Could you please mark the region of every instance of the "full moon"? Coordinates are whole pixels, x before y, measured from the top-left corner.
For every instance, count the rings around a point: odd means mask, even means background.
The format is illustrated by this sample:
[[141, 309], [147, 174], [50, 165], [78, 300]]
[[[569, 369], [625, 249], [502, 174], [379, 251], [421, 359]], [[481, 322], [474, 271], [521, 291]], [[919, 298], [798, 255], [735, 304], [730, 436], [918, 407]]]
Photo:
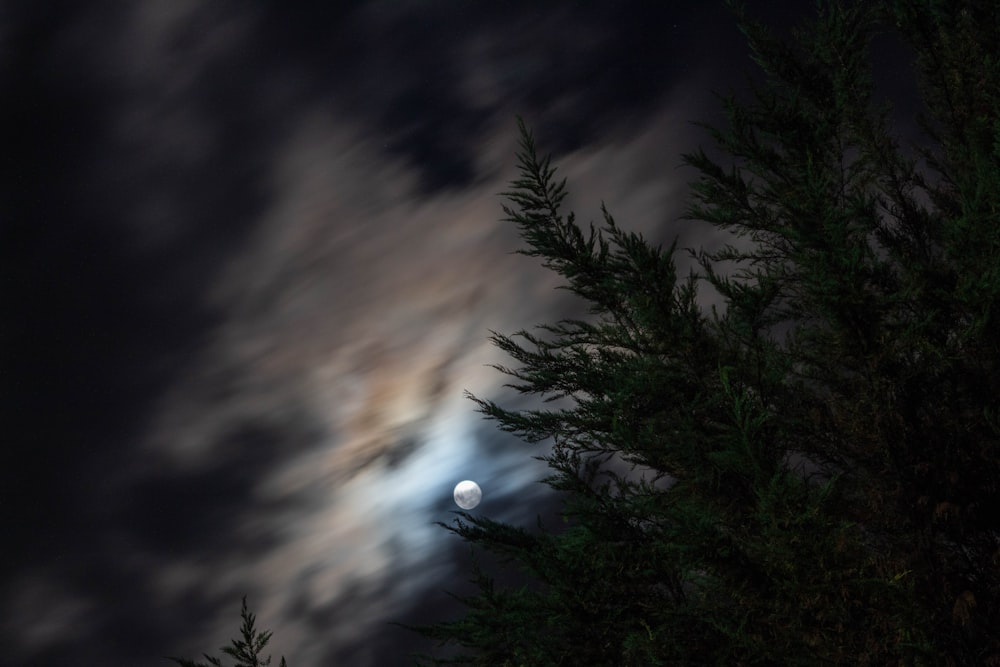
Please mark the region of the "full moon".
[[464, 480], [457, 484], [453, 493], [455, 503], [460, 507], [467, 510], [475, 508], [480, 502], [482, 498], [482, 490], [476, 482], [468, 480]]

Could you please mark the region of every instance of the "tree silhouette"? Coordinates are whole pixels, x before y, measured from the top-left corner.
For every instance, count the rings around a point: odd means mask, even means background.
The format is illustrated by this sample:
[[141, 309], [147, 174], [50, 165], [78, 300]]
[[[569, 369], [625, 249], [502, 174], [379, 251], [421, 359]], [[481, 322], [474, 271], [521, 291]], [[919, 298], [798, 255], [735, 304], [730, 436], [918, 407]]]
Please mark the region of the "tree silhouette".
[[[683, 158], [698, 174], [687, 216], [731, 233], [732, 242], [718, 251], [688, 250], [698, 269], [678, 278], [675, 244], [663, 249], [620, 227], [606, 209], [601, 227], [581, 227], [562, 207], [567, 189], [522, 122], [518, 177], [507, 194], [506, 219], [518, 225], [529, 256], [537, 257], [590, 306], [591, 316], [492, 338], [517, 364], [499, 368], [519, 393], [570, 400], [568, 407], [509, 410], [488, 399], [474, 398], [483, 414], [528, 442], [551, 441], [549, 486], [562, 493], [566, 528], [532, 531], [463, 512], [449, 530], [525, 572], [531, 584], [505, 589], [477, 565], [472, 570], [478, 593], [462, 598], [467, 612], [459, 620], [416, 628], [425, 635], [459, 647], [459, 655], [432, 661], [482, 665], [861, 665], [1000, 664], [1000, 413], [998, 409], [1000, 276], [1000, 4], [969, 0], [901, 0], [878, 3], [819, 2], [817, 16], [785, 41], [737, 9], [741, 28], [764, 75], [747, 104], [724, 97], [727, 127], [707, 129], [725, 162], [699, 150]], [[911, 157], [892, 133], [889, 106], [875, 106], [868, 44], [879, 31], [895, 31], [913, 49], [925, 112], [920, 121], [926, 140]], [[707, 310], [698, 301], [701, 290], [717, 292], [724, 307]]]
[[[241, 616], [242, 622], [239, 639], [232, 639], [230, 645], [220, 648], [221, 652], [236, 661], [234, 667], [268, 667], [271, 663], [271, 656], [263, 657], [262, 653], [272, 635], [272, 631], [258, 631], [255, 626], [256, 616], [249, 612], [244, 595], [241, 606]], [[182, 667], [222, 667], [223, 663], [220, 658], [204, 654], [207, 663], [200, 663], [181, 658], [168, 658]], [[280, 661], [280, 667], [287, 667], [286, 659], [282, 657]]]

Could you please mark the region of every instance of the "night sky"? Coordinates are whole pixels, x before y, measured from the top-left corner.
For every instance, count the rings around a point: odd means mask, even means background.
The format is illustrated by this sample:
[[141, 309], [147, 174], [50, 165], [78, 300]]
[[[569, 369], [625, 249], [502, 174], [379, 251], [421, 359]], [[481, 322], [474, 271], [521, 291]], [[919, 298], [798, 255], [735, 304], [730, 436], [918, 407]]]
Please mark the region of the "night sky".
[[[488, 344], [489, 329], [510, 332], [577, 313], [579, 308], [535, 260], [519, 255], [516, 230], [502, 219], [500, 193], [515, 174], [516, 115], [521, 114], [569, 180], [569, 204], [584, 221], [597, 218], [602, 198], [621, 224], [662, 242], [680, 233], [682, 247], [718, 244], [717, 233], [679, 220], [693, 173], [680, 167], [680, 154], [708, 141], [692, 121], [722, 122], [713, 92], [739, 88], [752, 67], [731, 15], [720, 2], [474, 2], [468, 1], [270, 2], [147, 0], [139, 2], [10, 2], [0, 7], [2, 366], [2, 579], [0, 583], [0, 664], [166, 666], [165, 655], [196, 657], [233, 637], [243, 594], [291, 665], [401, 665], [430, 644], [389, 622], [441, 621], [458, 613], [443, 590], [468, 591], [468, 547], [432, 522], [453, 520], [452, 487], [463, 478], [477, 480], [485, 495], [476, 512], [528, 526], [559, 507], [543, 484], [542, 449], [506, 437], [478, 415], [463, 391], [517, 405], [489, 364], [506, 361]], [[792, 17], [775, 2], [748, 3], [752, 12], [785, 27]]]

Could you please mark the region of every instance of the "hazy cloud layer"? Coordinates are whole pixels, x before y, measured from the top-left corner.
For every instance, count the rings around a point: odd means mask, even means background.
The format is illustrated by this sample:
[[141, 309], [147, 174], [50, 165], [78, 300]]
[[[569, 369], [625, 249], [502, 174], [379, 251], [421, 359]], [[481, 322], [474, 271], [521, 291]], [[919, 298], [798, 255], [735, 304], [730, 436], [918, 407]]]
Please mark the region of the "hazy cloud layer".
[[26, 319], [25, 354], [11, 363], [21, 388], [16, 424], [33, 434], [19, 439], [15, 468], [46, 483], [31, 484], [6, 471], [15, 538], [0, 598], [3, 638], [13, 662], [163, 665], [159, 656], [212, 649], [232, 634], [243, 593], [293, 664], [404, 665], [412, 636], [385, 623], [447, 611], [442, 588], [462, 588], [465, 553], [433, 521], [450, 521], [452, 485], [475, 478], [485, 490], [481, 512], [525, 524], [553, 508], [537, 481], [545, 472], [528, 446], [502, 436], [475, 414], [461, 392], [498, 396], [502, 379], [485, 365], [501, 360], [487, 342], [488, 330], [513, 331], [573, 313], [578, 308], [535, 261], [516, 254], [517, 231], [502, 222], [498, 195], [514, 175], [515, 113], [525, 115], [570, 182], [571, 204], [582, 220], [597, 218], [602, 197], [621, 224], [665, 242], [679, 232], [686, 244], [716, 243], [701, 230], [677, 223], [687, 178], [678, 155], [700, 139], [688, 121], [714, 108], [702, 78], [718, 64], [694, 47], [722, 18], [705, 10], [680, 12], [625, 3], [603, 6], [369, 2], [310, 9], [302, 5], [160, 1], [119, 9], [103, 4], [12, 16], [0, 39], [21, 60], [3, 75], [32, 121], [18, 147], [24, 156], [15, 208], [25, 221], [14, 239], [25, 248], [13, 268], [33, 296], [13, 305]]

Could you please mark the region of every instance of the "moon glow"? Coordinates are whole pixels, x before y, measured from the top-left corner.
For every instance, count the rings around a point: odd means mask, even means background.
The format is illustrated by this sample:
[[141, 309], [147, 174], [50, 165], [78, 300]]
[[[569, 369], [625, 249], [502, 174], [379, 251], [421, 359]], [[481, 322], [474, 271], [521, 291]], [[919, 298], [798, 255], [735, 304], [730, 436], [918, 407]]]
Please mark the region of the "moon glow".
[[476, 482], [468, 480], [459, 482], [455, 487], [453, 494], [455, 503], [460, 507], [467, 510], [475, 508], [480, 502], [482, 498], [482, 490]]

